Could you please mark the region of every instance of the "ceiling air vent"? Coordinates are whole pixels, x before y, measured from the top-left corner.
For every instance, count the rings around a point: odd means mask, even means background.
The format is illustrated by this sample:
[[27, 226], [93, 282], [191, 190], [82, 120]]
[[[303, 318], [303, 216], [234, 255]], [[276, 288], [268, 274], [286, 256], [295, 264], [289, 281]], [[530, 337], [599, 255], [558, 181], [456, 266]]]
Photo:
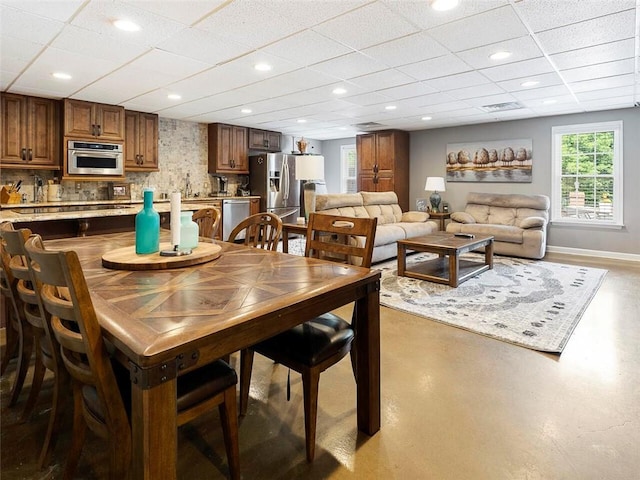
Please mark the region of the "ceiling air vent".
[[384, 125], [379, 123], [373, 122], [367, 122], [363, 123], [352, 125], [356, 128], [360, 130], [363, 130], [378, 129], [385, 126]]
[[489, 113], [494, 112], [513, 110], [520, 109], [524, 107], [517, 102], [507, 102], [503, 103], [481, 106], [480, 108]]

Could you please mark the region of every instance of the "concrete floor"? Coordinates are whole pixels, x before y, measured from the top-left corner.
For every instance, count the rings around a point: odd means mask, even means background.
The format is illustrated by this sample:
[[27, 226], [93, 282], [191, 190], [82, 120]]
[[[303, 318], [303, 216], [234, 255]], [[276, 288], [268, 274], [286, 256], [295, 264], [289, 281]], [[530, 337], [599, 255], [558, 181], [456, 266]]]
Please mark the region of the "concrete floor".
[[[305, 460], [302, 398], [300, 377], [292, 372], [292, 399], [286, 402], [286, 369], [256, 355], [249, 412], [240, 425], [241, 466], [244, 479], [528, 479], [638, 479], [640, 468], [640, 270], [638, 264], [555, 255], [546, 260], [606, 268], [610, 271], [561, 355], [543, 354], [382, 307], [382, 430], [371, 438], [356, 431], [355, 388], [348, 359], [321, 375], [316, 460], [310, 465]], [[1, 476], [3, 480], [59, 478], [66, 438], [49, 467], [37, 472], [34, 445], [39, 445], [47, 424], [49, 391], [44, 395], [34, 418], [27, 424], [16, 424], [20, 408], [6, 409], [6, 397], [11, 375], [2, 380]], [[228, 471], [216, 412], [180, 429], [179, 450], [179, 479], [224, 479]], [[89, 434], [77, 478], [107, 479], [103, 443]], [[26, 387], [20, 402], [29, 394]]]

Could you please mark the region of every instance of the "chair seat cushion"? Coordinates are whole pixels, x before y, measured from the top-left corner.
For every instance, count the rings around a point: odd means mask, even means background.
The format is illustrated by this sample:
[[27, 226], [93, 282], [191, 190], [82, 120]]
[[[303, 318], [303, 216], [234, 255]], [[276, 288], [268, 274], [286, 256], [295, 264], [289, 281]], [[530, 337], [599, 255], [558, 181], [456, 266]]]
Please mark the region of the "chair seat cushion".
[[[207, 399], [237, 383], [237, 375], [235, 370], [222, 360], [219, 360], [178, 377], [177, 408], [179, 412], [185, 410]], [[121, 393], [126, 411], [130, 417], [131, 395], [131, 385], [128, 371], [118, 363], [113, 360], [112, 364], [117, 383]], [[105, 423], [104, 410], [95, 387], [90, 385], [83, 385], [82, 391], [84, 402], [86, 407], [94, 417]]]
[[354, 338], [354, 332], [350, 324], [341, 318], [331, 313], [327, 313], [322, 315], [288, 330], [254, 346], [254, 350], [268, 357], [276, 360], [284, 358], [288, 358], [296, 362], [311, 366], [315, 366], [328, 358], [340, 353], [345, 356], [349, 351]]

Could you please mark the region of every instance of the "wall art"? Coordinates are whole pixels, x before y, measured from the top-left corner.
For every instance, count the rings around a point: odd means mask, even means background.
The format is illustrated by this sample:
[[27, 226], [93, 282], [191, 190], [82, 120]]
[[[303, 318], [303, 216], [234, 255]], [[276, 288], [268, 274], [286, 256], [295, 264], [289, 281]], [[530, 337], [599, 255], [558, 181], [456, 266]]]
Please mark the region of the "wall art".
[[451, 144], [447, 144], [446, 153], [446, 180], [450, 182], [503, 182], [526, 183], [532, 182], [532, 139], [515, 139], [509, 140], [483, 141]]

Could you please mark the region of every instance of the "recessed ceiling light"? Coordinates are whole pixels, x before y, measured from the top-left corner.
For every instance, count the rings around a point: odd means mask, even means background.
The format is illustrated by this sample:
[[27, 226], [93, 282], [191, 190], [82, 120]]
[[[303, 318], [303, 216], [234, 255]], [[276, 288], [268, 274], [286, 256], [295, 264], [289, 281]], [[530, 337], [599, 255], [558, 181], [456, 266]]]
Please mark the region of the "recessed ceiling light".
[[493, 60], [500, 60], [505, 59], [511, 56], [512, 54], [511, 52], [503, 51], [498, 51], [500, 52], [493, 53], [489, 58]]
[[252, 110], [248, 108], [243, 108], [242, 110], [241, 108], [241, 113], [246, 114], [252, 113]]
[[331, 92], [334, 94], [343, 94], [347, 92], [347, 90], [345, 88], [341, 87], [337, 87]]
[[548, 99], [543, 101], [543, 104], [548, 105], [557, 103], [557, 100], [553, 99]]
[[425, 116], [421, 118], [421, 120], [426, 121], [432, 120], [432, 117], [430, 116]]
[[341, 131], [347, 130], [347, 127], [339, 127], [339, 130], [343, 130]]
[[259, 63], [255, 65], [254, 68], [259, 71], [270, 71], [272, 68], [272, 66], [268, 64], [264, 63]]
[[175, 100], [180, 100], [182, 98], [181, 95], [177, 94], [168, 94], [167, 97], [168, 99]]
[[440, 11], [444, 11], [452, 9], [456, 7], [459, 1], [460, 0], [430, 0], [430, 6], [435, 10]]
[[119, 19], [121, 20], [115, 20], [113, 23], [115, 27], [124, 31], [135, 32], [133, 31], [138, 31], [142, 28], [139, 25], [129, 20], [123, 19]]
[[297, 122], [300, 123], [305, 123], [308, 121], [305, 119], [298, 119]]
[[389, 105], [385, 107], [385, 110], [394, 110], [398, 107], [394, 105]]
[[537, 85], [541, 82], [538, 81], [526, 81], [522, 83], [521, 82], [521, 86], [525, 87], [529, 87]]
[[60, 72], [56, 72], [52, 73], [52, 75], [53, 77], [58, 79], [67, 80], [72, 78], [72, 76], [66, 73]]

